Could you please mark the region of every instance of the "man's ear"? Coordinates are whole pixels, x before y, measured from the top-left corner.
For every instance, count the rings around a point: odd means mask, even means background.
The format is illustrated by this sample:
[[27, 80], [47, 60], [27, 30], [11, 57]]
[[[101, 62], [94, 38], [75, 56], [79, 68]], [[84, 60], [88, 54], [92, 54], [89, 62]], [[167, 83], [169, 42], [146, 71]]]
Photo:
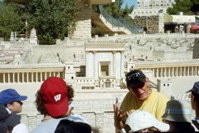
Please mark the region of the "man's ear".
[[12, 107], [12, 104], [9, 103], [5, 106], [9, 109], [13, 108]]
[[147, 78], [146, 76], [146, 82], [148, 87], [150, 85], [149, 80], [148, 76]]
[[195, 111], [196, 105], [196, 100], [193, 94], [191, 94], [191, 105], [192, 109], [194, 109]]

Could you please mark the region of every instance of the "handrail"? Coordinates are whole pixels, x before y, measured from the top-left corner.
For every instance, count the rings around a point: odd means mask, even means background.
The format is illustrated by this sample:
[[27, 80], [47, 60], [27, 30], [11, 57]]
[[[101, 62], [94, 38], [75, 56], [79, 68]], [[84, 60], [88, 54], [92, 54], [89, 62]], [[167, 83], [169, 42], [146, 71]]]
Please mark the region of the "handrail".
[[108, 13], [103, 7], [104, 6], [99, 5], [99, 9], [101, 16], [102, 14], [104, 18], [111, 24], [112, 24], [113, 27], [118, 27], [125, 28], [132, 32], [133, 33], [138, 33], [143, 32], [143, 29], [135, 25], [135, 23], [132, 23], [134, 22], [128, 20], [124, 18], [115, 18]]

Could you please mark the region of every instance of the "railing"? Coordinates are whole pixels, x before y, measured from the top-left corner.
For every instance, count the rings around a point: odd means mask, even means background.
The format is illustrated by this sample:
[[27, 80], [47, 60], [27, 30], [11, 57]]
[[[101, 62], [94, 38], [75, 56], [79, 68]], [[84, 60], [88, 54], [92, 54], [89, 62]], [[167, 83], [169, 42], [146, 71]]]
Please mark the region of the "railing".
[[99, 10], [101, 14], [110, 24], [112, 24], [113, 27], [118, 27], [125, 28], [132, 32], [133, 33], [139, 33], [143, 32], [143, 29], [135, 25], [135, 23], [132, 23], [134, 22], [128, 20], [124, 18], [115, 18], [108, 13], [103, 7], [104, 6], [99, 6]]

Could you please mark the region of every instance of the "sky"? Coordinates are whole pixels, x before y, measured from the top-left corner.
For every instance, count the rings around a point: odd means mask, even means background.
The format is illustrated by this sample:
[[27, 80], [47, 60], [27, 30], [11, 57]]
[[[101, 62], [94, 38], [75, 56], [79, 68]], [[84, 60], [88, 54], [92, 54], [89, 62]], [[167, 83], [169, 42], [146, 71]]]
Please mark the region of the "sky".
[[137, 0], [123, 0], [123, 2], [124, 2], [122, 6], [125, 7], [126, 5], [127, 3], [129, 8], [130, 7], [132, 7], [130, 6], [137, 4]]

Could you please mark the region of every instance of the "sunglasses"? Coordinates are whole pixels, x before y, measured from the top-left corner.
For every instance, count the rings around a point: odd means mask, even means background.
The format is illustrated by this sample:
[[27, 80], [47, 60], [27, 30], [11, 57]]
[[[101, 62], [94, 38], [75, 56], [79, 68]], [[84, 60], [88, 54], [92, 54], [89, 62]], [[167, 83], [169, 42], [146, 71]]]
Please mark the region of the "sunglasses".
[[138, 84], [129, 88], [133, 89], [132, 90], [140, 89], [144, 87], [145, 83], [146, 82], [142, 82]]

